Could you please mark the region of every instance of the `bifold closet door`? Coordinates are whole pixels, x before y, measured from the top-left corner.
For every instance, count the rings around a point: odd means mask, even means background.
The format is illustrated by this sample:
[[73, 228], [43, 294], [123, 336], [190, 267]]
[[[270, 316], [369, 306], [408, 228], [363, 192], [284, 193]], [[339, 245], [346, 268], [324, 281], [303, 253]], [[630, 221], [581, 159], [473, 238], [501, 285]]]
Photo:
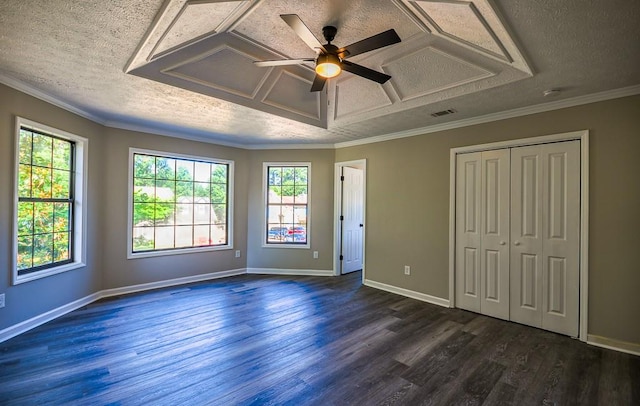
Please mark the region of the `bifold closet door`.
[[512, 148], [511, 153], [511, 229], [510, 318], [514, 321], [573, 336], [578, 335], [580, 204], [580, 145], [578, 140], [540, 145]]
[[457, 156], [456, 205], [456, 304], [461, 308], [504, 319], [509, 319], [509, 149], [463, 154]]

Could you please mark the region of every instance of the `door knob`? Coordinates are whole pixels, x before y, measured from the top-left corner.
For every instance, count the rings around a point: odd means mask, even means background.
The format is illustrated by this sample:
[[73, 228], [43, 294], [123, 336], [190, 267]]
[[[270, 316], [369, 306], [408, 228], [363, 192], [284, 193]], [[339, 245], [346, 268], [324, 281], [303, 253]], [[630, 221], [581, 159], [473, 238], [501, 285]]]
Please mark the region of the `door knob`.
[[514, 244], [515, 245], [517, 246], [521, 244], [519, 241], [515, 241]]
[[359, 224], [359, 227], [363, 227], [363, 224]]
[[504, 241], [500, 241], [499, 243], [500, 245], [504, 245], [507, 243]]

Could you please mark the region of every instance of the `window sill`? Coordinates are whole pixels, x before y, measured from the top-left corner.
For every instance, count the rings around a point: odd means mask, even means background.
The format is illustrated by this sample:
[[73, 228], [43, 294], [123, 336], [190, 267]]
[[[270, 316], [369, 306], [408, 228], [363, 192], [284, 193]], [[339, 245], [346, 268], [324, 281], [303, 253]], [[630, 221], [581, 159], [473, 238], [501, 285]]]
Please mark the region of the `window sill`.
[[87, 265], [83, 262], [74, 262], [55, 267], [23, 275], [18, 275], [15, 270], [13, 285], [16, 285], [35, 280], [58, 274], [80, 268]]
[[128, 252], [127, 259], [134, 259], [154, 257], [167, 256], [179, 255], [197, 253], [217, 251], [227, 251], [233, 249], [233, 245], [223, 245], [225, 246], [205, 247], [195, 247], [179, 249], [173, 249], [154, 251], [132, 252]]

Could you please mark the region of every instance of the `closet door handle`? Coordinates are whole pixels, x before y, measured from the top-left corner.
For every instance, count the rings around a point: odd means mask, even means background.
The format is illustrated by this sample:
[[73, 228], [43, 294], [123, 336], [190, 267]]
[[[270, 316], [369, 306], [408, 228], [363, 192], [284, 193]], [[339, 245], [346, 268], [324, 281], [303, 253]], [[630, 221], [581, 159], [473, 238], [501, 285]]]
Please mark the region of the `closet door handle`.
[[504, 241], [500, 241], [499, 243], [500, 245], [504, 245], [507, 243]]
[[515, 245], [517, 246], [521, 244], [519, 241], [515, 241], [514, 244]]

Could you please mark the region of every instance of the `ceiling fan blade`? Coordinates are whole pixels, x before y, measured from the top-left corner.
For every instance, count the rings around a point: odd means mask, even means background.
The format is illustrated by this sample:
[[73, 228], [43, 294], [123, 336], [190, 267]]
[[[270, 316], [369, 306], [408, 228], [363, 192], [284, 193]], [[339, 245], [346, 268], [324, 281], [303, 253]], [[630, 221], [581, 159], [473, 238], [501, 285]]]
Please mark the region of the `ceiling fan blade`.
[[313, 92], [322, 91], [325, 85], [327, 79], [317, 74], [316, 74], [310, 91]]
[[290, 65], [297, 65], [302, 64], [306, 62], [314, 62], [315, 60], [311, 58], [307, 58], [305, 59], [300, 59], [278, 60], [258, 61], [254, 61], [254, 65], [261, 67], [279, 66]]
[[326, 52], [324, 47], [299, 17], [298, 15], [294, 14], [285, 14], [280, 16], [294, 31], [310, 48], [315, 49], [319, 48]]
[[337, 52], [343, 58], [350, 57], [367, 52], [390, 45], [401, 42], [400, 38], [393, 28], [389, 30], [354, 43], [339, 49]]
[[385, 74], [365, 67], [345, 60], [341, 61], [342, 69], [357, 75], [376, 82], [382, 84], [389, 80], [391, 76]]

